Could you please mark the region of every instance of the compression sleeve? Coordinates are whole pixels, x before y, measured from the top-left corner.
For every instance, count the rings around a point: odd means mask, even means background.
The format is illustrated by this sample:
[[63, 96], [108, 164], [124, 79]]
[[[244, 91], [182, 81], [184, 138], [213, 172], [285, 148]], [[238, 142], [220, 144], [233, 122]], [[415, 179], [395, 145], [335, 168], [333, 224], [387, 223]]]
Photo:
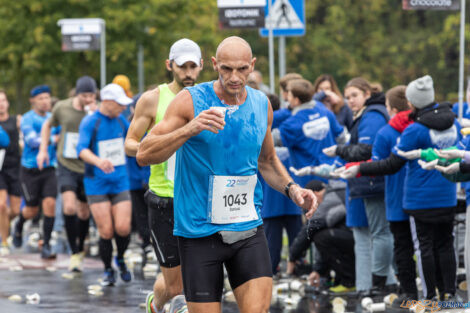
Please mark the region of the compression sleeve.
[[397, 172], [405, 165], [407, 161], [392, 153], [391, 153], [389, 157], [386, 159], [378, 161], [361, 163], [359, 168], [361, 175], [366, 176], [378, 176], [389, 175], [393, 174]]

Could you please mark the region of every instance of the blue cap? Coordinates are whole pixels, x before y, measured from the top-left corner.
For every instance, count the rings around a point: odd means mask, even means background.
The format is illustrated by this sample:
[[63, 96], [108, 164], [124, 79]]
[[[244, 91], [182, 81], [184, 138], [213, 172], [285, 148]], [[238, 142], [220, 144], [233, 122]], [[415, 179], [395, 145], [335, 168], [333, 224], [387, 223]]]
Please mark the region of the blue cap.
[[32, 88], [30, 92], [30, 97], [34, 97], [42, 93], [47, 93], [51, 94], [51, 91], [49, 86], [47, 85], [40, 85]]

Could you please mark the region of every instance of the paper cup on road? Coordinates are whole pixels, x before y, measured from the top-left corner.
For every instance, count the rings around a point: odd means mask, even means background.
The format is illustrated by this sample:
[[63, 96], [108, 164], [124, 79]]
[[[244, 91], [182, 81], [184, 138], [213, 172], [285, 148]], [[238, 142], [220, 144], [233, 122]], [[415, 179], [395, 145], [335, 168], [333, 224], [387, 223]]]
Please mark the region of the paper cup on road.
[[394, 293], [392, 293], [384, 297], [384, 303], [388, 304], [386, 305], [391, 305], [395, 299], [397, 299], [398, 296]]
[[225, 118], [226, 113], [227, 109], [228, 108], [216, 106], [212, 106], [211, 108], [210, 106], [210, 109], [214, 109], [221, 113], [222, 113], [223, 117]]
[[341, 305], [345, 306], [347, 305], [347, 301], [344, 299], [340, 297], [336, 297], [332, 300], [332, 304], [333, 306], [341, 304]]
[[19, 295], [18, 295], [14, 294], [16, 295], [11, 295], [8, 299], [9, 301], [16, 302], [20, 302], [22, 301], [22, 297]]
[[361, 304], [362, 308], [366, 309], [373, 304], [373, 300], [371, 298], [367, 297], [362, 299]]
[[88, 294], [98, 297], [102, 296], [104, 294], [103, 291], [99, 290], [95, 290], [91, 289], [89, 291], [88, 289]]
[[368, 312], [381, 312], [385, 311], [386, 307], [385, 303], [374, 303], [370, 305], [368, 309]]
[[290, 289], [294, 291], [297, 291], [301, 289], [299, 288], [301, 288], [303, 284], [299, 280], [295, 280], [290, 283]]
[[35, 294], [27, 294], [26, 297], [26, 303], [30, 304], [34, 304], [35, 305], [40, 303], [40, 295], [37, 293], [33, 293]]
[[345, 307], [344, 305], [340, 303], [337, 303], [333, 305], [333, 312], [336, 313], [344, 313], [345, 311]]
[[90, 285], [88, 286], [88, 290], [102, 290], [102, 286], [101, 285], [93, 284], [95, 285]]

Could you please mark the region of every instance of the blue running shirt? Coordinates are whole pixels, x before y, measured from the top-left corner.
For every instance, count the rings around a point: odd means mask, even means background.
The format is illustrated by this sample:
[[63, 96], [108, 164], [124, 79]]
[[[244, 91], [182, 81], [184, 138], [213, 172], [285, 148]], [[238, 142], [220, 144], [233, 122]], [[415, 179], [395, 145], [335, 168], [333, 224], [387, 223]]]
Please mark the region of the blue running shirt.
[[[268, 98], [261, 92], [246, 86], [247, 97], [244, 103], [238, 106], [230, 106], [222, 103], [213, 89], [214, 81], [187, 88], [192, 97], [195, 117], [203, 111], [215, 106], [227, 108], [225, 119], [226, 124], [223, 130], [216, 134], [205, 130], [190, 139], [177, 151], [174, 192], [174, 212], [175, 218], [174, 235], [190, 238], [195, 238], [208, 236], [222, 230], [233, 231], [245, 231], [261, 225], [260, 208], [262, 204], [262, 188], [256, 177], [258, 170], [258, 159], [266, 133], [268, 117]], [[254, 196], [253, 200], [257, 217], [252, 220], [238, 223], [212, 224], [210, 200], [212, 191], [211, 184], [215, 176], [238, 176], [255, 177]], [[225, 184], [216, 186], [231, 188], [230, 183]], [[214, 209], [223, 210], [219, 207]]]

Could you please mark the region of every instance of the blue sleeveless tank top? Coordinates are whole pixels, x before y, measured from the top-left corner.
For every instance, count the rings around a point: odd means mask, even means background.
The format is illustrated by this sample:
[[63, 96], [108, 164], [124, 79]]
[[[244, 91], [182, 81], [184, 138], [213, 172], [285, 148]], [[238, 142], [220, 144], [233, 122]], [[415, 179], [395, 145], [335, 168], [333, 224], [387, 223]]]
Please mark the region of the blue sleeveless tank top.
[[261, 92], [246, 86], [247, 96], [246, 101], [237, 107], [224, 104], [217, 96], [213, 88], [214, 81], [187, 88], [192, 97], [195, 117], [203, 111], [215, 106], [227, 108], [225, 119], [226, 124], [223, 130], [217, 134], [204, 130], [200, 134], [189, 139], [176, 153], [176, 162], [174, 192], [174, 235], [190, 238], [205, 237], [222, 230], [233, 231], [245, 231], [256, 227], [262, 224], [260, 213], [263, 197], [260, 182], [257, 180], [254, 194], [254, 203], [258, 219], [245, 222], [226, 224], [213, 224], [210, 219], [209, 208], [210, 183], [212, 175], [229, 176], [247, 176], [256, 175], [258, 171], [258, 159], [267, 128], [268, 116], [268, 104], [267, 97]]

